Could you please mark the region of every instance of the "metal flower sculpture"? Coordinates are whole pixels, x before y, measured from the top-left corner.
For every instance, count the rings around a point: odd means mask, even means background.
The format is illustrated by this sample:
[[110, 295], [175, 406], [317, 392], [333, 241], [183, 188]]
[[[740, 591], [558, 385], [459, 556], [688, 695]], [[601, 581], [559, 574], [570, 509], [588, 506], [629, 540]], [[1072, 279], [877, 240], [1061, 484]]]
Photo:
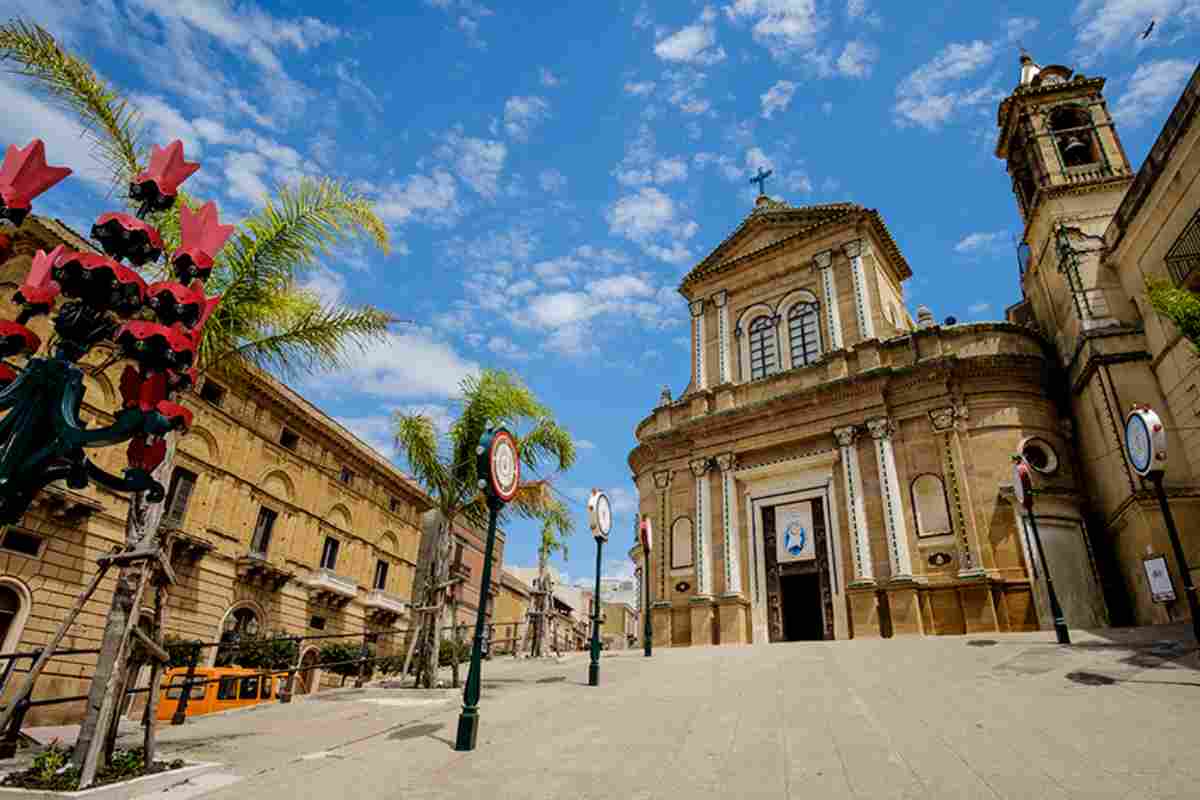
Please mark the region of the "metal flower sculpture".
[[[172, 398], [195, 383], [194, 361], [205, 325], [221, 298], [205, 296], [203, 288], [217, 253], [233, 230], [218, 224], [216, 207], [211, 203], [195, 213], [183, 208], [182, 243], [170, 259], [181, 281], [149, 284], [122, 260], [139, 267], [160, 260], [164, 248], [160, 233], [143, 219], [148, 212], [168, 210], [175, 202], [179, 185], [200, 166], [184, 161], [182, 144], [177, 140], [165, 148], [154, 148], [149, 169], [137, 176], [130, 187], [130, 197], [141, 205], [137, 217], [116, 213], [102, 214], [91, 231], [106, 253], [73, 252], [61, 246], [35, 255], [28, 275], [12, 298], [21, 308], [17, 321], [0, 321], [0, 408], [9, 411], [0, 422], [0, 525], [18, 521], [38, 491], [52, 481], [64, 479], [71, 488], [83, 488], [91, 480], [119, 492], [145, 491], [150, 502], [162, 501], [165, 488], [150, 475], [165, 457], [165, 434], [190, 427], [193, 415]], [[46, 166], [42, 142], [36, 140], [24, 149], [10, 147], [0, 170], [0, 216], [19, 226], [30, 211], [32, 200], [71, 171]], [[122, 407], [111, 425], [90, 429], [79, 414], [85, 390], [79, 362], [94, 346], [108, 340], [129, 360], [120, 381]], [[85, 455], [85, 448], [110, 446], [128, 441], [128, 466], [120, 477], [102, 470]], [[42, 340], [25, 325], [34, 317], [51, 314], [55, 338], [48, 356], [37, 356]], [[4, 360], [26, 355], [23, 367]]]

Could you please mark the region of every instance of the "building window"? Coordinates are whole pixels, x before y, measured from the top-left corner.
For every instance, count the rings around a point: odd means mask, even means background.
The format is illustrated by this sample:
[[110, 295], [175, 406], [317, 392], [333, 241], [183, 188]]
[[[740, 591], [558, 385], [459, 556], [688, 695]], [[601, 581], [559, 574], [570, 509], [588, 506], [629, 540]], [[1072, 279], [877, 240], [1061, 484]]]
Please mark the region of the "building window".
[[277, 518], [277, 512], [267, 507], [261, 507], [259, 513], [251, 543], [251, 554], [265, 558], [268, 552], [274, 525]]
[[392, 497], [389, 502], [389, 508], [391, 513], [399, 515], [401, 513], [402, 507], [401, 501], [398, 498]]
[[21, 609], [21, 599], [17, 592], [8, 586], [0, 583], [0, 643], [7, 643], [9, 634], [14, 628], [14, 624]]
[[2, 547], [7, 550], [34, 558], [39, 556], [43, 541], [41, 537], [14, 527], [11, 527], [4, 533]]
[[377, 563], [374, 576], [373, 584], [373, 588], [377, 590], [382, 590], [386, 589], [389, 566], [387, 561], [380, 559]]
[[354, 477], [354, 472], [347, 467], [343, 466], [340, 473], [339, 478], [340, 482], [348, 485], [352, 484]]
[[299, 444], [300, 438], [298, 434], [286, 428], [283, 428], [280, 437], [280, 444], [285, 448], [293, 451], [297, 450]]
[[755, 319], [750, 325], [749, 330], [750, 370], [752, 380], [762, 378], [776, 370], [776, 348], [773, 318], [766, 316], [762, 316]]
[[672, 569], [690, 567], [693, 562], [693, 528], [691, 520], [686, 517], [681, 517], [673, 523], [671, 531], [671, 565]]
[[206, 379], [202, 385], [199, 393], [201, 398], [215, 406], [221, 406], [225, 393], [225, 389], [218, 384]]
[[952, 532], [949, 509], [942, 479], [937, 475], [925, 474], [917, 477], [910, 486], [918, 536], [931, 536], [945, 534]]
[[321, 557], [320, 564], [321, 568], [333, 571], [336, 567], [336, 564], [340, 547], [339, 541], [332, 537], [327, 536], [325, 540]]
[[792, 368], [806, 366], [815, 362], [820, 356], [818, 305], [814, 303], [797, 303], [788, 311], [788, 329], [791, 354]]
[[316, 630], [324, 630], [326, 625], [326, 621], [324, 617], [318, 616], [312, 616], [308, 626]]
[[165, 524], [175, 527], [180, 527], [184, 519], [189, 501], [197, 480], [196, 474], [181, 467], [176, 467], [172, 475], [166, 502], [166, 512], [163, 520]]

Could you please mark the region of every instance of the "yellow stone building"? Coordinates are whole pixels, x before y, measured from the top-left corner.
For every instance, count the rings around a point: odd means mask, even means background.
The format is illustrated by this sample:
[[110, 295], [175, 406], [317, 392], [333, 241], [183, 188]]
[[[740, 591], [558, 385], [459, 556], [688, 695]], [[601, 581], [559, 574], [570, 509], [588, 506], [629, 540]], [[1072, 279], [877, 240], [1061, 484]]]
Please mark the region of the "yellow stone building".
[[[666, 389], [657, 407], [636, 427], [637, 445], [629, 457], [642, 513], [652, 520], [656, 538], [648, 573], [655, 643], [677, 645], [1020, 630], [1050, 627], [1043, 566], [1012, 492], [1012, 456], [1022, 454], [1036, 475], [1038, 526], [1068, 625], [1093, 628], [1114, 621], [1156, 622], [1186, 616], [1181, 583], [1151, 494], [1123, 458], [1123, 417], [1132, 402], [1150, 404], [1164, 417], [1174, 454], [1166, 477], [1192, 565], [1200, 558], [1200, 535], [1196, 534], [1200, 442], [1195, 352], [1144, 301], [1147, 275], [1200, 285], [1198, 77], [1194, 76], [1140, 173], [1133, 175], [1102, 96], [1104, 81], [1023, 59], [1018, 86], [1000, 106], [997, 154], [1007, 160], [1029, 248], [1021, 276], [1023, 301], [1009, 310], [1007, 322], [938, 325], [926, 308], [912, 322], [901, 288], [912, 272], [878, 211], [847, 203], [796, 207], [762, 196], [740, 226], [687, 274], [679, 288], [691, 311], [691, 382], [677, 399]], [[1180, 599], [1173, 607], [1152, 603], [1141, 560], [1151, 553], [1168, 554]]]
[[[178, 530], [172, 558], [180, 582], [170, 592], [165, 629], [175, 636], [212, 642], [236, 633], [284, 631], [290, 634], [367, 633], [407, 625], [420, 534], [420, 516], [431, 507], [427, 495], [395, 466], [289, 388], [260, 370], [244, 369], [232, 380], [207, 378], [183, 402], [196, 415], [193, 429], [181, 440], [168, 492], [165, 525]], [[81, 492], [54, 486], [44, 491], [19, 525], [11, 526], [0, 540], [0, 651], [27, 651], [43, 646], [96, 570], [96, 558], [123, 541], [128, 498], [94, 485]], [[0, 293], [7, 299], [26, 275], [34, 251], [62, 244], [81, 251], [92, 246], [54, 220], [32, 217], [18, 231], [7, 254], [0, 254]], [[34, 698], [86, 694], [95, 656], [54, 659], [35, 687]], [[63, 648], [84, 649], [98, 647], [115, 577], [107, 577], [63, 642]], [[109, 424], [118, 405], [119, 366], [86, 378], [83, 418], [93, 424]], [[35, 709], [26, 724], [48, 724], [82, 717], [82, 703]], [[100, 466], [118, 475], [125, 462], [124, 446], [91, 451]], [[308, 642], [301, 650], [305, 664], [317, 663], [317, 642]], [[44, 316], [32, 324], [45, 341], [48, 325]], [[398, 637], [386, 636], [380, 647], [398, 646]], [[7, 319], [16, 316], [12, 306], [1, 309]], [[214, 648], [205, 651], [207, 664], [216, 656]]]

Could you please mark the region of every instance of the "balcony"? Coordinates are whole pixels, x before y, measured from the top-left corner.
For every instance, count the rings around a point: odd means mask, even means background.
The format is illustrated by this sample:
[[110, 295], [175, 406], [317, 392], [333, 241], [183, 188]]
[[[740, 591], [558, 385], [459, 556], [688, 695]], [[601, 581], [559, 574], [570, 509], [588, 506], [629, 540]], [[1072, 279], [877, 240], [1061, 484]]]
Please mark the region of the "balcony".
[[237, 572], [238, 580], [248, 584], [268, 591], [277, 592], [290, 580], [294, 577], [293, 573], [283, 569], [267, 560], [265, 554], [251, 552], [237, 559], [235, 563]]
[[461, 578], [465, 581], [470, 579], [472, 572], [471, 566], [465, 562], [459, 561], [451, 564], [449, 571], [451, 578], [456, 577]]
[[1165, 255], [1165, 261], [1172, 280], [1177, 286], [1195, 291], [1200, 290], [1200, 211], [1197, 211]]
[[364, 604], [370, 617], [375, 621], [385, 623], [394, 621], [401, 616], [407, 613], [408, 604], [396, 596], [379, 589], [374, 589], [367, 596]]
[[317, 603], [340, 609], [357, 596], [358, 586], [356, 582], [346, 577], [337, 574], [327, 568], [320, 568], [307, 576], [302, 582], [309, 589], [310, 600]]

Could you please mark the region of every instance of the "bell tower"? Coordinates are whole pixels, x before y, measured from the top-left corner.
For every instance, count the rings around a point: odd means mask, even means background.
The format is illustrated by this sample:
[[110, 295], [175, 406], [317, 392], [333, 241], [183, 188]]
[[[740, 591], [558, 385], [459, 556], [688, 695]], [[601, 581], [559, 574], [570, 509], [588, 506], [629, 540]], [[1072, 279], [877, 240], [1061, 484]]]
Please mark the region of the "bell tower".
[[1026, 302], [1025, 316], [1030, 315], [1067, 358], [1083, 332], [1135, 321], [1136, 312], [1117, 280], [1100, 269], [1104, 231], [1134, 177], [1103, 95], [1105, 78], [1084, 76], [1062, 65], [1039, 66], [1028, 53], [1021, 52], [1019, 83], [999, 106], [996, 156], [1005, 160], [1024, 227], [1020, 277]]

